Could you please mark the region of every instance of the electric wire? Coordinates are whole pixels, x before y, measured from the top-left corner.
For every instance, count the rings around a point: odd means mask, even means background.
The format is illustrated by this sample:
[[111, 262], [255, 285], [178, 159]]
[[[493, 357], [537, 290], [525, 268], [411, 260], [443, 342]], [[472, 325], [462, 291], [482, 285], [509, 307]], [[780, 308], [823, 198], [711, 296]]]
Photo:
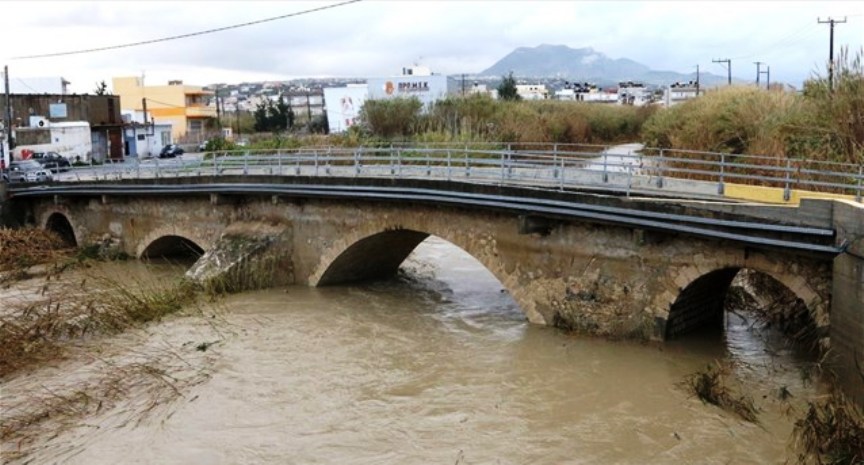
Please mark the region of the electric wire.
[[89, 53], [119, 49], [152, 44], [187, 38], [220, 32], [298, 16], [315, 12], [323, 11], [359, 2], [363, 0], [349, 0], [334, 4], [268, 18], [211, 29], [178, 35], [124, 44], [70, 51], [42, 54], [20, 56], [10, 58], [13, 60], [22, 60], [63, 56]]

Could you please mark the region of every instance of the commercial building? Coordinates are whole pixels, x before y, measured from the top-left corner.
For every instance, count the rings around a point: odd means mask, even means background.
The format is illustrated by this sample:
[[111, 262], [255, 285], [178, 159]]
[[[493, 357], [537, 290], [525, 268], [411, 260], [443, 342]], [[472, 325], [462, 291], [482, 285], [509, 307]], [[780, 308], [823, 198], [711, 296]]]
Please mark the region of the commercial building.
[[41, 126], [32, 125], [28, 127], [16, 129], [16, 146], [13, 152], [16, 159], [27, 159], [29, 153], [54, 151], [58, 153], [71, 161], [81, 161], [86, 162], [90, 161], [93, 152], [92, 147], [91, 129], [90, 124], [84, 121], [51, 123], [40, 120]]
[[454, 79], [443, 75], [432, 74], [428, 68], [419, 66], [402, 68], [402, 75], [389, 77], [371, 78], [364, 84], [350, 84], [345, 87], [323, 88], [324, 103], [328, 118], [330, 132], [343, 132], [356, 123], [362, 107], [366, 100], [383, 100], [395, 98], [417, 98], [423, 105], [424, 109], [428, 109], [433, 103], [450, 95], [458, 95], [461, 91], [461, 84]]
[[[84, 159], [93, 159], [97, 161], [103, 161], [107, 159], [119, 159], [123, 158], [122, 123], [119, 97], [111, 95], [13, 94], [9, 97], [12, 115], [11, 130], [15, 145], [23, 145], [18, 139], [18, 129], [23, 130], [22, 135], [31, 129], [42, 130], [27, 134], [30, 141], [41, 141], [38, 145], [53, 144], [61, 144], [49, 149], [68, 157], [80, 156]], [[51, 139], [50, 132], [51, 127], [57, 129], [62, 127], [59, 123], [86, 123], [89, 127], [90, 153], [84, 154], [78, 149], [73, 152], [63, 153], [71, 145]], [[5, 108], [5, 96], [0, 93], [0, 108]], [[82, 124], [72, 125], [79, 128]], [[76, 141], [75, 146], [81, 147]]]
[[207, 125], [217, 118], [216, 104], [210, 105], [215, 92], [203, 90], [200, 86], [184, 85], [182, 81], [169, 81], [167, 85], [145, 86], [141, 77], [119, 77], [113, 79], [113, 92], [119, 96], [122, 110], [145, 111], [151, 114], [156, 123], [169, 123], [172, 127], [172, 137], [174, 141], [198, 142], [206, 138]]
[[368, 98], [378, 100], [394, 98], [408, 98], [415, 97], [421, 101], [425, 108], [429, 108], [433, 102], [459, 93], [461, 88], [456, 80], [443, 75], [432, 74], [428, 68], [416, 66], [402, 69], [403, 74], [398, 76], [368, 79], [367, 83]]

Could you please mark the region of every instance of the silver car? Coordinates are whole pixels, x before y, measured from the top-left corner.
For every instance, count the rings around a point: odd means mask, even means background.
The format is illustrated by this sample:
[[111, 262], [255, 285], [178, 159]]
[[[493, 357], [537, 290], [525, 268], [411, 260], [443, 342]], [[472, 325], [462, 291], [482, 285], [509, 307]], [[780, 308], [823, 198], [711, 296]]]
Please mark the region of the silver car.
[[38, 162], [29, 158], [28, 160], [22, 160], [12, 161], [7, 169], [3, 172], [2, 177], [3, 181], [10, 183], [21, 182], [44, 182], [51, 181], [53, 178], [51, 171], [46, 169]]

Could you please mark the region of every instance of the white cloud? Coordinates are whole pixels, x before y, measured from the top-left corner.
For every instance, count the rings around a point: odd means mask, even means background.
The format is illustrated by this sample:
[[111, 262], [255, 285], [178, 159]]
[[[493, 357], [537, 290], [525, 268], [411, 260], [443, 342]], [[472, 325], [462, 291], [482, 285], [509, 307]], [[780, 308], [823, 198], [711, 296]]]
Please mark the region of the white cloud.
[[576, 48], [590, 47], [613, 58], [630, 58], [657, 70], [693, 71], [698, 63], [702, 69], [723, 75], [723, 68], [710, 60], [717, 58], [733, 58], [733, 74], [746, 79], [755, 77], [754, 60], [770, 64], [773, 80], [799, 81], [826, 62], [829, 27], [816, 24], [817, 17], [849, 18], [835, 29], [837, 47], [848, 43], [855, 51], [863, 45], [864, 2], [774, 1], [727, 2], [623, 1], [607, 2], [569, 1], [397, 1], [369, 0], [329, 10], [188, 39], [111, 51], [33, 60], [14, 60], [10, 57], [100, 47], [198, 31], [329, 5], [321, 1], [286, 1], [206, 2], [180, 1], [92, 2], [3, 1], [4, 28], [0, 28], [1, 64], [9, 64], [12, 76], [63, 76], [72, 81], [75, 92], [90, 92], [97, 82], [114, 76], [147, 74], [149, 83], [177, 79], [200, 84], [323, 75], [359, 77], [393, 74], [406, 64], [419, 61], [444, 74], [480, 72], [517, 47], [559, 43]]

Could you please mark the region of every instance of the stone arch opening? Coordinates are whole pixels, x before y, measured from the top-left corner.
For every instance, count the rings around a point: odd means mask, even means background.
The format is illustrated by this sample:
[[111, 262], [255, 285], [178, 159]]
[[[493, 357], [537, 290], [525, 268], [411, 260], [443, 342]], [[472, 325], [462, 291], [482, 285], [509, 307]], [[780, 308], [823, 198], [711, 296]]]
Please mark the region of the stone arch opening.
[[479, 318], [487, 314], [494, 314], [496, 318], [518, 321], [531, 320], [531, 315], [503, 281], [488, 264], [458, 244], [438, 235], [405, 229], [380, 232], [358, 240], [343, 250], [327, 267], [315, 284], [319, 287], [353, 283], [365, 284], [377, 281], [386, 281], [380, 289], [409, 288], [413, 294], [434, 294], [434, 302], [445, 302], [467, 312], [450, 314], [467, 319]]
[[204, 252], [203, 248], [191, 240], [181, 236], [173, 235], [167, 235], [158, 238], [147, 245], [141, 254], [141, 259], [167, 259], [177, 261], [193, 261], [198, 259]]
[[755, 322], [778, 329], [794, 342], [815, 346], [821, 336], [813, 317], [812, 311], [801, 297], [779, 280], [767, 273], [748, 268], [728, 267], [712, 271], [699, 277], [682, 290], [672, 305], [666, 322], [665, 335], [668, 340], [705, 327], [713, 327], [719, 331], [723, 330], [730, 313], [740, 317], [744, 312]]
[[429, 234], [406, 229], [386, 231], [363, 238], [351, 245], [334, 260], [330, 263], [316, 285], [325, 286], [355, 282], [370, 281], [392, 277], [396, 274], [400, 266], [408, 256]]
[[49, 216], [46, 222], [45, 229], [53, 232], [63, 241], [64, 245], [71, 247], [77, 247], [77, 242], [74, 230], [69, 220], [63, 213], [55, 212]]

